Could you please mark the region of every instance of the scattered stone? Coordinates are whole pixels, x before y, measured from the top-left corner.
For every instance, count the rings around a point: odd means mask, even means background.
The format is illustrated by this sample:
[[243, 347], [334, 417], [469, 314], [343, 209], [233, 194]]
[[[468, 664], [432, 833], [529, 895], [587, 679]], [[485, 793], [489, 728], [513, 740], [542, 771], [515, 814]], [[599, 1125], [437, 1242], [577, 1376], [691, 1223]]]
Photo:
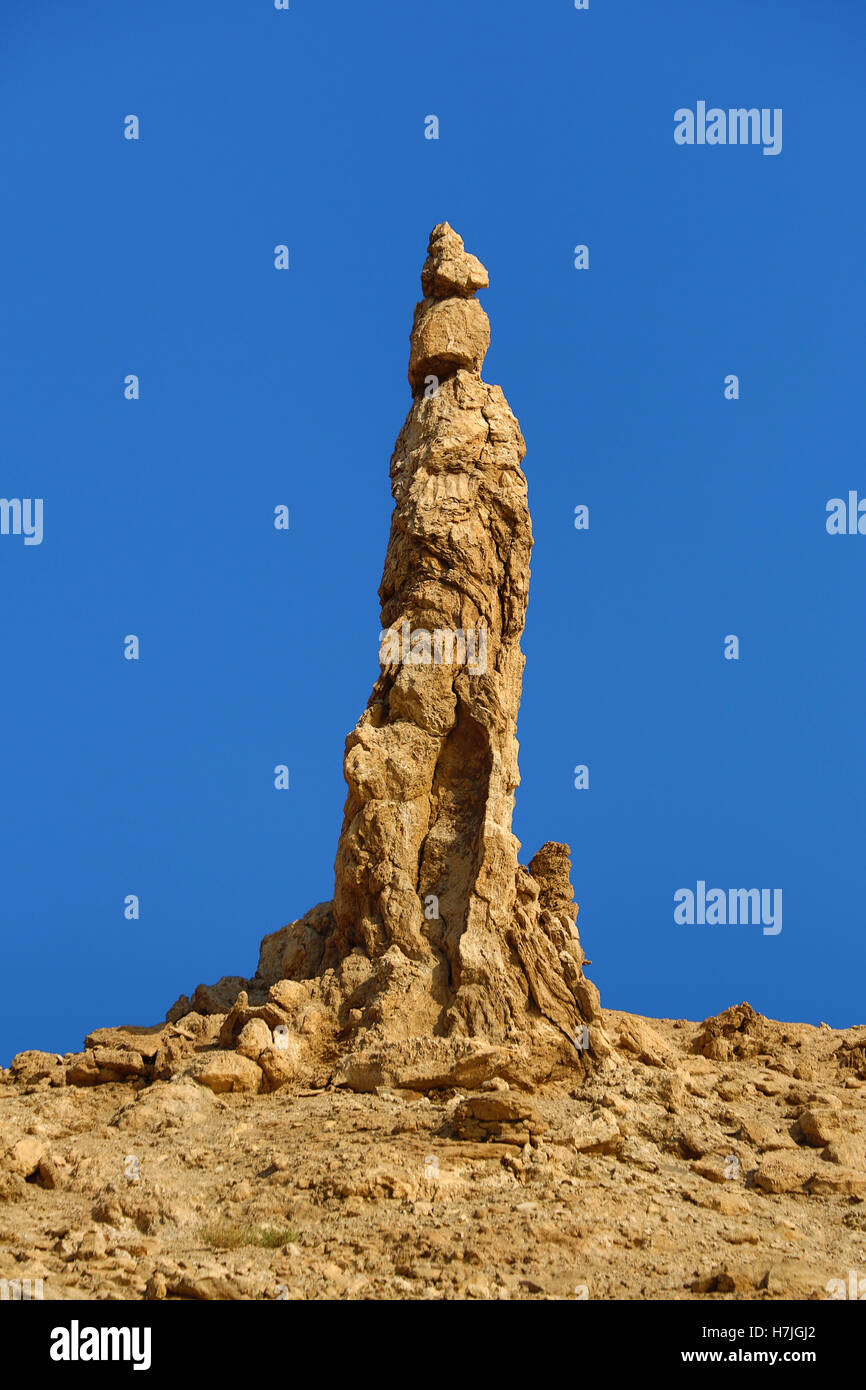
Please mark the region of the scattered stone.
[[820, 1161], [818, 1156], [811, 1157], [801, 1152], [775, 1151], [764, 1156], [754, 1174], [754, 1184], [763, 1191], [769, 1193], [782, 1193], [802, 1191], [807, 1183], [814, 1175]]
[[36, 1180], [37, 1185], [46, 1190], [54, 1190], [62, 1185], [62, 1176], [60, 1167], [54, 1158], [46, 1153], [40, 1160], [37, 1167]]
[[261, 1089], [263, 1077], [262, 1069], [250, 1059], [233, 1052], [219, 1050], [204, 1054], [193, 1062], [187, 1073], [192, 1079], [216, 1094], [227, 1092], [239, 1092], [256, 1093]]
[[740, 1137], [758, 1149], [765, 1150], [792, 1149], [796, 1147], [794, 1139], [786, 1132], [782, 1130], [775, 1124], [750, 1116], [743, 1120], [739, 1130]]
[[135, 1100], [121, 1107], [111, 1121], [120, 1130], [132, 1134], [156, 1130], [201, 1124], [213, 1105], [212, 1094], [188, 1077], [178, 1077], [170, 1082], [157, 1082], [139, 1094]]
[[689, 1285], [692, 1292], [704, 1294], [709, 1293], [735, 1293], [742, 1294], [756, 1289], [765, 1277], [766, 1265], [760, 1270], [750, 1265], [742, 1265], [725, 1262], [705, 1273], [697, 1276]]
[[822, 1196], [847, 1196], [861, 1199], [866, 1198], [866, 1172], [836, 1166], [822, 1165], [809, 1182], [809, 1190], [812, 1194]]
[[12, 1171], [26, 1180], [34, 1177], [46, 1154], [45, 1145], [41, 1140], [31, 1137], [26, 1137], [21, 1139], [13, 1145], [7, 1158], [7, 1162]]
[[78, 1244], [75, 1254], [77, 1259], [85, 1260], [102, 1259], [107, 1253], [107, 1242], [102, 1232], [97, 1229], [93, 1229], [84, 1233]]
[[622, 1022], [619, 1032], [618, 1043], [619, 1047], [635, 1056], [646, 1065], [662, 1068], [674, 1066], [676, 1060], [672, 1051], [651, 1026], [642, 1019], [628, 1018]]
[[244, 1024], [237, 1038], [237, 1051], [242, 1055], [256, 1062], [264, 1050], [273, 1046], [273, 1039], [270, 1028], [260, 1017], [254, 1017]]
[[62, 1059], [55, 1054], [33, 1050], [17, 1053], [12, 1059], [9, 1069], [14, 1080], [23, 1084], [32, 1085], [44, 1080], [47, 1080], [56, 1085], [65, 1084], [65, 1071]]
[[857, 1170], [866, 1171], [866, 1140], [862, 1137], [856, 1137], [852, 1135], [840, 1134], [828, 1144], [822, 1155], [823, 1160], [845, 1167]]
[[843, 1117], [839, 1108], [814, 1106], [801, 1111], [798, 1121], [800, 1130], [807, 1143], [815, 1147], [824, 1147], [840, 1136], [842, 1131]]
[[692, 1171], [714, 1183], [724, 1183], [731, 1180], [730, 1176], [731, 1166], [726, 1156], [720, 1155], [708, 1155], [703, 1158], [692, 1163]]
[[580, 1153], [597, 1153], [614, 1154], [621, 1148], [623, 1140], [616, 1120], [605, 1111], [588, 1117], [574, 1128], [568, 1136], [567, 1143]]
[[486, 1092], [468, 1097], [460, 1103], [454, 1113], [451, 1131], [458, 1137], [478, 1141], [490, 1139], [523, 1145], [544, 1134], [547, 1128], [533, 1103], [528, 1097], [510, 1091], [494, 1093]]
[[703, 1188], [689, 1196], [691, 1200], [695, 1205], [726, 1215], [735, 1215], [751, 1213], [752, 1208], [748, 1198], [744, 1192], [734, 1190], [734, 1183], [729, 1183], [727, 1187], [708, 1189]]

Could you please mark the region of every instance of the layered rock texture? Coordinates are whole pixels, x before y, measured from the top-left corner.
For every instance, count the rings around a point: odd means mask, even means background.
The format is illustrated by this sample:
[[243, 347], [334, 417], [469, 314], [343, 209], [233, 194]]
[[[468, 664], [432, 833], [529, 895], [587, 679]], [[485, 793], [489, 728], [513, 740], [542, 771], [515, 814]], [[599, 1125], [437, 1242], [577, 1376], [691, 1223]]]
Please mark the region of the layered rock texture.
[[453, 1038], [524, 1044], [533, 1036], [572, 1057], [581, 1050], [582, 1028], [598, 1019], [598, 992], [584, 979], [567, 847], [550, 842], [523, 868], [511, 825], [518, 775], [516, 727], [524, 661], [519, 645], [527, 604], [532, 539], [520, 428], [500, 388], [482, 381], [480, 371], [490, 340], [489, 320], [474, 294], [489, 283], [486, 270], [446, 222], [432, 232], [410, 339], [409, 382], [415, 396], [389, 465], [395, 507], [381, 585], [381, 671], [364, 712], [347, 741], [343, 770], [349, 790], [336, 858], [334, 899], [264, 941], [253, 991], [286, 979], [318, 981], [314, 996], [352, 1044]]
[[[475, 295], [488, 284], [487, 271], [446, 222], [432, 230], [410, 337], [409, 378], [413, 399], [390, 463], [394, 509], [381, 586], [380, 672], [360, 720], [346, 742], [344, 770], [348, 791], [336, 857], [334, 897], [263, 940], [254, 978], [229, 977], [180, 998], [167, 1015], [177, 1036], [161, 1036], [140, 1075], [172, 1076], [207, 1035], [209, 1055], [194, 1062], [212, 1089], [274, 1089], [328, 1066], [341, 1083], [362, 1091], [390, 1081], [420, 1088], [514, 1073], [545, 1075], [557, 1067], [586, 1072], [609, 1052], [595, 986], [585, 979], [567, 846], [550, 842], [541, 847], [525, 868], [511, 826], [518, 775], [516, 730], [524, 661], [519, 645], [527, 606], [532, 539], [520, 428], [501, 390], [479, 375], [491, 336], [487, 317]], [[123, 1063], [102, 1040], [82, 1058], [75, 1077], [81, 1085], [122, 1074]], [[216, 1015], [221, 1025], [212, 1038], [204, 1021]]]
[[[0, 1279], [43, 1282], [45, 1300], [170, 1299], [557, 1300], [561, 1299], [820, 1300], [866, 1297], [866, 1031], [772, 1022], [743, 1004], [704, 1021], [646, 1019], [605, 1009], [605, 1026], [615, 1051], [577, 1084], [569, 1074], [535, 1087], [498, 1078], [449, 1090], [383, 1087], [363, 1096], [323, 1083], [258, 1094], [260, 1068], [241, 1052], [215, 1049], [225, 1016], [216, 1014], [150, 1030], [111, 1030], [87, 1039], [99, 1065], [37, 1052], [20, 1053], [0, 1079]], [[196, 1049], [179, 1075], [168, 1058], [182, 1044]], [[139, 1072], [159, 1055], [165, 1078], [145, 1083]], [[80, 1083], [111, 1064], [116, 1076], [100, 1086]], [[263, 1021], [245, 1032], [244, 1046], [259, 1046]]]

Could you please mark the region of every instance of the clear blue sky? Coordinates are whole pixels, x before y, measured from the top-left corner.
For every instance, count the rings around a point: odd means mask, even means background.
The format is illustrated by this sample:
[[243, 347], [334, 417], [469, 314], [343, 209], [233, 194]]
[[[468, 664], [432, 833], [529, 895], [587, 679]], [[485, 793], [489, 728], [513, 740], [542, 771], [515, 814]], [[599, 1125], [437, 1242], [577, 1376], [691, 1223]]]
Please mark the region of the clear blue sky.
[[[516, 825], [526, 861], [547, 838], [571, 843], [583, 941], [605, 1004], [649, 1014], [702, 1018], [744, 998], [772, 1016], [844, 1025], [863, 1020], [866, 536], [829, 537], [825, 503], [866, 485], [863, 444], [864, 10], [859, 0], [729, 0], [729, 4], [596, 0], [582, 13], [569, 0], [295, 1], [282, 13], [267, 0], [5, 3], [0, 24], [3, 342], [2, 497], [44, 499], [44, 542], [0, 535], [2, 922], [0, 1060], [25, 1047], [73, 1050], [94, 1025], [153, 1021], [200, 981], [254, 970], [260, 938], [330, 895], [344, 796], [341, 752], [377, 674], [378, 598], [391, 509], [387, 462], [407, 408], [408, 335], [429, 230], [447, 218], [489, 268], [493, 341], [483, 375], [502, 386], [524, 430], [534, 538]], [[673, 893], [702, 879], [710, 886], [783, 889], [783, 932], [675, 924]], [[674, 110], [707, 105], [783, 108], [783, 150], [675, 145]], [[128, 633], [141, 637], [141, 661], [122, 659]], [[288, 534], [271, 526], [278, 503], [292, 510]], [[290, 791], [273, 789], [275, 764], [290, 766]], [[126, 374], [140, 375], [141, 400], [123, 399]], [[273, 269], [276, 244], [290, 246], [291, 270]], [[573, 269], [575, 244], [590, 246], [590, 270]], [[574, 765], [589, 765], [590, 790], [573, 789]], [[727, 633], [741, 638], [739, 662], [722, 657]], [[723, 399], [726, 374], [740, 376], [740, 400]], [[141, 120], [140, 141], [122, 138], [127, 114]], [[141, 920], [124, 919], [124, 898], [140, 896]], [[590, 530], [573, 529], [578, 503], [590, 506]], [[423, 138], [428, 114], [440, 117], [440, 140]]]

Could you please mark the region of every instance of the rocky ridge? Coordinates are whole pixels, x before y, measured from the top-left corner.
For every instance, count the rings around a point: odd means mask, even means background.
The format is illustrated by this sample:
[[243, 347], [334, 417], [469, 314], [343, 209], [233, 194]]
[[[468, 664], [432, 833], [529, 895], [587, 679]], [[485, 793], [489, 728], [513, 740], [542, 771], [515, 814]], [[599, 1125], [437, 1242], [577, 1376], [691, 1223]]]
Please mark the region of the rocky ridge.
[[336, 855], [334, 897], [263, 940], [253, 977], [226, 977], [180, 997], [159, 1025], [96, 1028], [75, 1055], [20, 1052], [0, 1078], [0, 1278], [46, 1280], [52, 1297], [215, 1298], [306, 1297], [827, 1297], [830, 1280], [866, 1270], [866, 1030], [773, 1023], [744, 1003], [702, 1023], [644, 1019], [606, 1009], [584, 972], [568, 846], [549, 841], [523, 866], [511, 824], [518, 775], [516, 733], [532, 540], [520, 429], [500, 389], [480, 379], [490, 325], [476, 297], [488, 273], [444, 222], [431, 236], [410, 338], [409, 381], [414, 398], [390, 462], [394, 510], [382, 581], [380, 674], [345, 750], [346, 806]]
[[87, 1039], [102, 1068], [115, 1064], [116, 1078], [96, 1080], [79, 1058], [24, 1052], [0, 1078], [0, 1279], [29, 1281], [47, 1299], [719, 1299], [750, 1300], [849, 1298], [866, 1294], [866, 1027], [843, 1030], [772, 1022], [741, 1004], [704, 1023], [648, 1019], [604, 1009], [613, 1056], [590, 1074], [533, 1082], [468, 1072], [446, 1088], [384, 1085], [361, 1094], [326, 1076], [264, 1094], [251, 1058], [215, 1047], [227, 1014], [197, 1015], [192, 1066], [159, 1080], [137, 1073], [171, 1043], [175, 1026]]

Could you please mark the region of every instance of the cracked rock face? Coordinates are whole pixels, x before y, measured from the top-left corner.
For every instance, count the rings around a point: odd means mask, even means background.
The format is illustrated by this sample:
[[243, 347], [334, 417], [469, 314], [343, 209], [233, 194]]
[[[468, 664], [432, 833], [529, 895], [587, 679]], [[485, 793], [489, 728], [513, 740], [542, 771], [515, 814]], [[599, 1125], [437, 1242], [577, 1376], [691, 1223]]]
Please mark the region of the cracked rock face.
[[500, 387], [481, 381], [480, 370], [489, 342], [489, 323], [474, 293], [488, 284], [487, 272], [446, 223], [431, 234], [410, 341], [409, 379], [415, 396], [389, 466], [395, 507], [380, 592], [381, 614], [380, 674], [357, 726], [347, 739], [344, 769], [348, 792], [335, 866], [334, 900], [264, 941], [257, 978], [262, 988], [280, 977], [316, 979], [352, 1044], [369, 1046], [396, 1039], [461, 1037], [513, 1043], [540, 1031], [575, 1053], [575, 1039], [599, 1017], [597, 990], [584, 978], [567, 846], [548, 843], [522, 868], [511, 825], [518, 774], [516, 727], [524, 661], [519, 645], [527, 604], [532, 534], [522, 462], [526, 444]]

